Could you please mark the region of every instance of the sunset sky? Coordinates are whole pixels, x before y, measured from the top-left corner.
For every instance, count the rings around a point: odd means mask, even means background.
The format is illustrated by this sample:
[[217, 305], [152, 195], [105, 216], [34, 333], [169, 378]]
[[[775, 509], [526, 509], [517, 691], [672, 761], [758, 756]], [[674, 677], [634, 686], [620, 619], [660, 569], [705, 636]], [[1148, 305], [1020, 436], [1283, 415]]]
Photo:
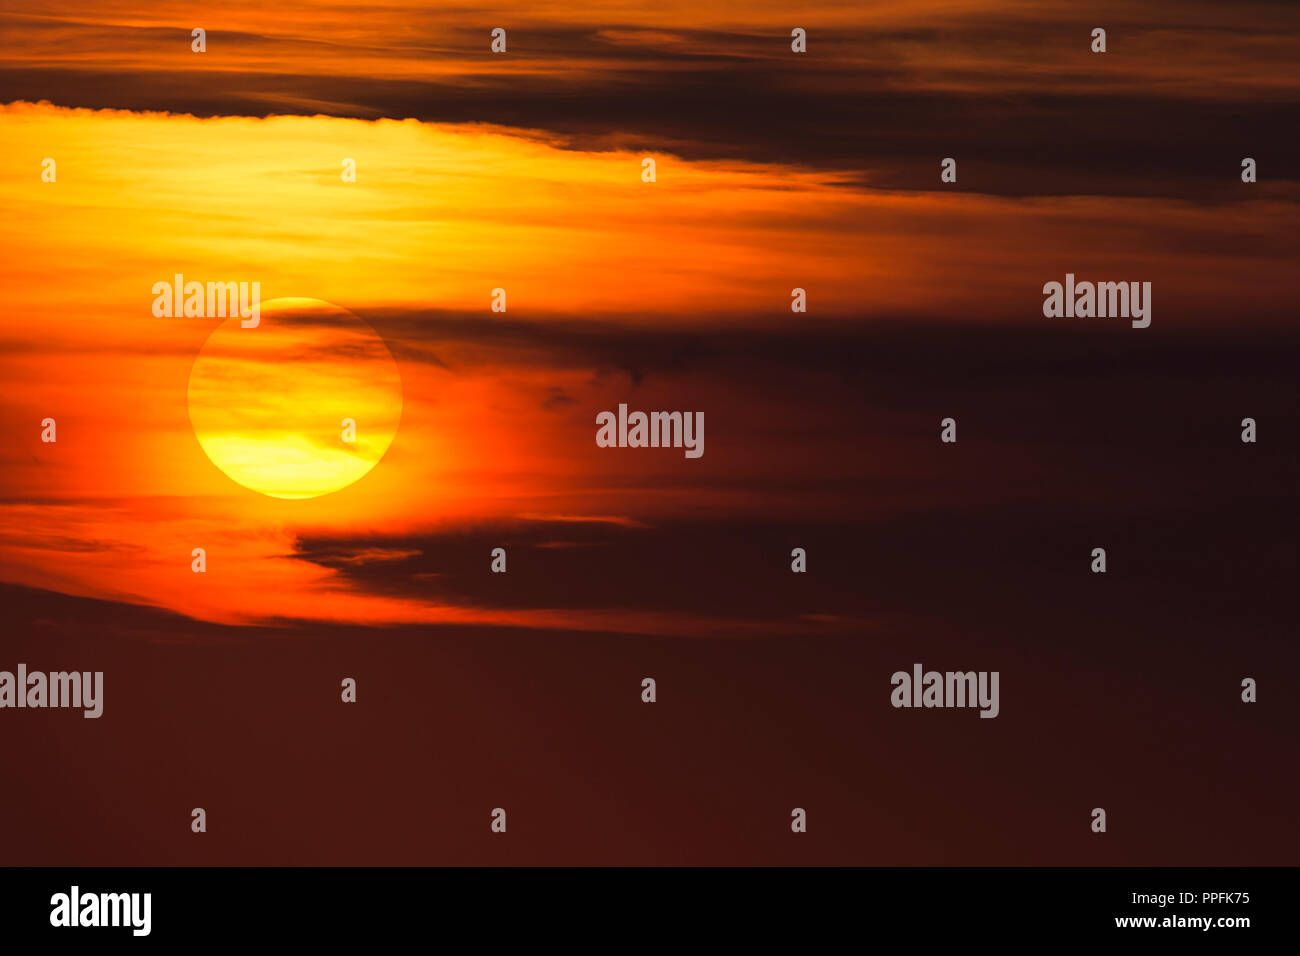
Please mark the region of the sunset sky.
[[[1218, 618], [1274, 634], [1268, 587], [1294, 574], [1295, 553], [1246, 529], [1296, 530], [1296, 273], [1300, 192], [1300, 6], [1280, 3], [834, 2], [540, 2], [470, 6], [406, 2], [174, 3], [38, 2], [0, 11], [0, 433], [0, 577], [29, 621], [56, 619], [59, 597], [96, 600], [102, 626], [161, 642], [333, 628], [475, 627], [496, 633], [719, 638], [989, 637], [1036, 661], [1036, 635], [1067, 606], [1081, 635], [1107, 628], [1064, 583], [1097, 537], [1131, 545], [1118, 564], [1143, 577], [1113, 608], [1168, 608], [1194, 646]], [[365, 409], [394, 435], [381, 461], [346, 489], [300, 501], [268, 496], [237, 484], [205, 455], [190, 418], [191, 368], [220, 319], [153, 316], [151, 287], [178, 274], [202, 282], [260, 282], [262, 299], [321, 299], [365, 321], [397, 363], [399, 399]], [[354, 340], [306, 324], [287, 333], [307, 358], [232, 377], [228, 415], [209, 380], [208, 406], [225, 421], [265, 421], [306, 407], [337, 420], [331, 381], [371, 379]], [[1065, 277], [1153, 283], [1153, 324], [1043, 318], [1041, 287]], [[595, 447], [595, 415], [619, 407], [705, 412], [705, 454]], [[1255, 561], [1226, 584], [1197, 546]], [[1239, 421], [1261, 420], [1249, 474], [1240, 462]], [[809, 580], [788, 584], [793, 546], [809, 548]], [[958, 419], [958, 445], [937, 441], [944, 416]], [[489, 573], [492, 548], [508, 549], [510, 573]], [[808, 53], [790, 53], [791, 28], [808, 30]], [[958, 159], [958, 182], [938, 181], [943, 157]], [[1108, 53], [1088, 51], [1095, 26], [1108, 29]], [[507, 53], [488, 51], [492, 28], [508, 30]], [[1242, 158], [1258, 161], [1259, 182], [1241, 183]], [[790, 312], [793, 288], [807, 290], [808, 313]], [[190, 52], [192, 28], [206, 29], [206, 53]], [[207, 550], [207, 573], [190, 571], [194, 547]], [[57, 443], [40, 441], [44, 418], [57, 419]], [[1252, 605], [1233, 588], [1247, 581], [1263, 590]], [[642, 158], [656, 159], [657, 182], [642, 182]], [[492, 312], [493, 289], [506, 289], [508, 311]], [[56, 160], [57, 182], [41, 181], [43, 159]]]

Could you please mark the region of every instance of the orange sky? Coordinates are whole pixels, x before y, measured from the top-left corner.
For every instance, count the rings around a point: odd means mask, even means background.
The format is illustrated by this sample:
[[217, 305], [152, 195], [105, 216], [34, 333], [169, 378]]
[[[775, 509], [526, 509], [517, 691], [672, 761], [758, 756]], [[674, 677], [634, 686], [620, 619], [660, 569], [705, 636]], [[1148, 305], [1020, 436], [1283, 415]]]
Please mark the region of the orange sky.
[[[442, 343], [442, 362], [403, 363], [405, 423], [385, 462], [353, 488], [308, 502], [282, 502], [237, 487], [198, 448], [185, 411], [188, 371], [214, 320], [152, 317], [150, 287], [178, 272], [193, 280], [260, 281], [263, 298], [306, 295], [353, 309], [463, 310], [491, 328], [490, 290], [505, 287], [510, 320], [747, 326], [928, 313], [953, 322], [1039, 319], [1038, 282], [1076, 270], [1157, 278], [1153, 327], [1172, 321], [1180, 300], [1220, 297], [1229, 286], [1266, 301], [1279, 295], [1285, 272], [1268, 256], [1235, 260], [1231, 272], [1196, 265], [1195, 244], [1216, 262], [1226, 210], [1100, 198], [1021, 201], [974, 195], [892, 194], [836, 183], [834, 175], [758, 164], [686, 161], [660, 155], [657, 183], [642, 183], [637, 153], [582, 153], [500, 130], [318, 117], [195, 119], [14, 104], [0, 109], [4, 141], [20, 145], [0, 157], [0, 199], [10, 212], [0, 227], [0, 282], [7, 291], [3, 325], [4, 420], [20, 449], [6, 469], [0, 569], [8, 580], [153, 603], [218, 620], [274, 615], [416, 620], [471, 612], [335, 590], [335, 574], [290, 559], [294, 535], [311, 528], [406, 532], [476, 515], [543, 514], [652, 515], [771, 507], [741, 495], [656, 487], [652, 476], [779, 473], [793, 457], [870, 476], [875, 465], [835, 446], [781, 434], [787, 410], [771, 408], [772, 441], [726, 414], [742, 398], [704, 382], [653, 384], [639, 393], [647, 408], [707, 406], [711, 427], [704, 459], [600, 457], [592, 445], [594, 411], [614, 407], [629, 383], [593, 382], [591, 368], [496, 345], [488, 333], [476, 344]], [[1237, 230], [1269, 235], [1288, 210], [1256, 205]], [[188, 570], [190, 549], [208, 546], [212, 569], [200, 583]], [[808, 288], [811, 315], [789, 314], [790, 288]], [[560, 415], [538, 407], [557, 388], [571, 401]], [[39, 443], [39, 422], [57, 418], [59, 443]], [[57, 160], [57, 183], [39, 181], [44, 156]], [[357, 159], [358, 182], [340, 180], [342, 158]], [[1173, 270], [1185, 279], [1178, 291], [1158, 279]], [[1018, 258], [1024, 270], [1006, 271], [997, 264]]]
[[[606, 618], [442, 606], [352, 590], [336, 572], [292, 557], [302, 533], [397, 534], [514, 515], [644, 522], [697, 515], [833, 513], [837, 495], [799, 491], [796, 480], [832, 471], [844, 481], [903, 480], [932, 466], [933, 448], [909, 445], [904, 468], [816, 426], [817, 399], [776, 398], [769, 387], [666, 371], [642, 383], [623, 347], [641, 333], [710, 330], [737, 340], [755, 329], [814, 334], [866, 321], [1012, 327], [1040, 324], [1041, 284], [1065, 275], [1154, 282], [1153, 337], [1168, 329], [1240, 322], [1267, 328], [1285, 319], [1295, 255], [1293, 184], [1266, 173], [1244, 201], [1071, 194], [1016, 196], [938, 184], [939, 154], [926, 157], [925, 188], [885, 189], [886, 163], [774, 162], [646, 148], [592, 146], [551, 128], [325, 116], [213, 117], [16, 102], [0, 105], [0, 282], [6, 301], [0, 320], [0, 420], [10, 437], [0, 497], [0, 579], [162, 606], [214, 621], [306, 617], [370, 621], [514, 619], [611, 628]], [[5, 13], [4, 68], [142, 77], [160, 90], [187, 71], [406, 79], [454, 76], [459, 84], [544, 73], [576, 85], [626, 84], [629, 65], [687, 73], [702, 61], [760, 61], [786, 54], [790, 25], [815, 28], [810, 50], [830, 50], [808, 70], [809, 95], [854, 85], [858, 71], [888, 66], [883, 92], [1032, 92], [1049, 76], [1057, 92], [1213, 99], [1242, 89], [1260, 101], [1293, 96], [1297, 81], [1283, 33], [1207, 33], [1207, 7], [1192, 3], [1174, 25], [1153, 22], [1127, 3], [1076, 11], [1045, 3], [820, 3], [793, 13], [785, 3], [673, 3], [544, 4], [448, 15], [408, 2], [357, 12], [350, 4], [311, 4], [311, 15], [244, 2], [202, 6], [52, 3], [39, 14]], [[259, 281], [263, 298], [314, 297], [370, 317], [387, 336], [403, 378], [401, 430], [379, 467], [348, 489], [310, 501], [278, 501], [237, 486], [202, 454], [185, 407], [191, 364], [217, 320], [153, 317], [151, 286], [178, 273], [197, 281]], [[705, 457], [601, 455], [594, 445], [594, 414], [631, 397], [645, 408], [704, 408], [709, 425]], [[607, 330], [615, 339], [598, 361], [513, 326]], [[1102, 68], [1068, 37], [1098, 20], [1111, 29], [1116, 52]], [[510, 28], [512, 58], [487, 53], [487, 30]], [[1224, 189], [1234, 189], [1242, 143], [1222, 156]], [[211, 570], [200, 582], [189, 571], [189, 551], [207, 546]], [[206, 26], [211, 51], [196, 61], [184, 32]], [[673, 629], [682, 623], [627, 616], [622, 626]], [[791, 288], [807, 289], [809, 313], [789, 312]], [[1055, 21], [1059, 48], [1026, 39]], [[40, 443], [40, 421], [57, 418], [59, 443]], [[507, 290], [507, 314], [488, 310], [496, 287]], [[1164, 173], [1156, 166], [1127, 173], [1158, 185]], [[657, 182], [641, 181], [643, 157], [657, 160]], [[744, 483], [795, 481], [780, 495]], [[882, 508], [901, 505], [897, 489], [872, 498]], [[769, 140], [794, 136], [772, 114]], [[57, 182], [40, 181], [45, 158], [57, 162]], [[911, 412], [885, 409], [880, 421], [910, 422]], [[343, 160], [356, 160], [357, 182], [341, 180]]]

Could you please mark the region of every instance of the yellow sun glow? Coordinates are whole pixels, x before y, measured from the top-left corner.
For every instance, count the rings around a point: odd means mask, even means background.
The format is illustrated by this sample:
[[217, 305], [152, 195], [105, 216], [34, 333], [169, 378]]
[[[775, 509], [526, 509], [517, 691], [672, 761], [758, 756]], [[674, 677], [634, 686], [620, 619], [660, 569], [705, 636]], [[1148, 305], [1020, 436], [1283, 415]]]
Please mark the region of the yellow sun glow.
[[262, 304], [256, 327], [247, 328], [237, 313], [212, 332], [195, 361], [189, 378], [188, 401], [191, 424], [204, 452], [225, 474], [243, 486], [277, 498], [308, 498], [336, 491], [362, 478], [383, 456], [397, 431], [402, 409], [402, 387], [396, 364], [383, 341], [371, 327], [348, 311], [318, 300], [281, 298]]

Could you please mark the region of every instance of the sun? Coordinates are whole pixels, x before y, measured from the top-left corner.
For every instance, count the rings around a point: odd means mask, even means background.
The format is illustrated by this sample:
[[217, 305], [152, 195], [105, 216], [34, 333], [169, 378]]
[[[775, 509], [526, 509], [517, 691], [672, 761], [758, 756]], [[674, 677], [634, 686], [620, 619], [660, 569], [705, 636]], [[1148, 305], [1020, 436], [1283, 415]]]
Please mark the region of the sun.
[[402, 387], [397, 365], [380, 335], [364, 321], [348, 311], [318, 299], [281, 298], [262, 303], [259, 324], [244, 328], [237, 314], [212, 331], [192, 366], [188, 387], [189, 417], [199, 444], [214, 464], [238, 484], [269, 496], [290, 499], [310, 498], [342, 489], [362, 478], [382, 459], [397, 431], [402, 411]]

